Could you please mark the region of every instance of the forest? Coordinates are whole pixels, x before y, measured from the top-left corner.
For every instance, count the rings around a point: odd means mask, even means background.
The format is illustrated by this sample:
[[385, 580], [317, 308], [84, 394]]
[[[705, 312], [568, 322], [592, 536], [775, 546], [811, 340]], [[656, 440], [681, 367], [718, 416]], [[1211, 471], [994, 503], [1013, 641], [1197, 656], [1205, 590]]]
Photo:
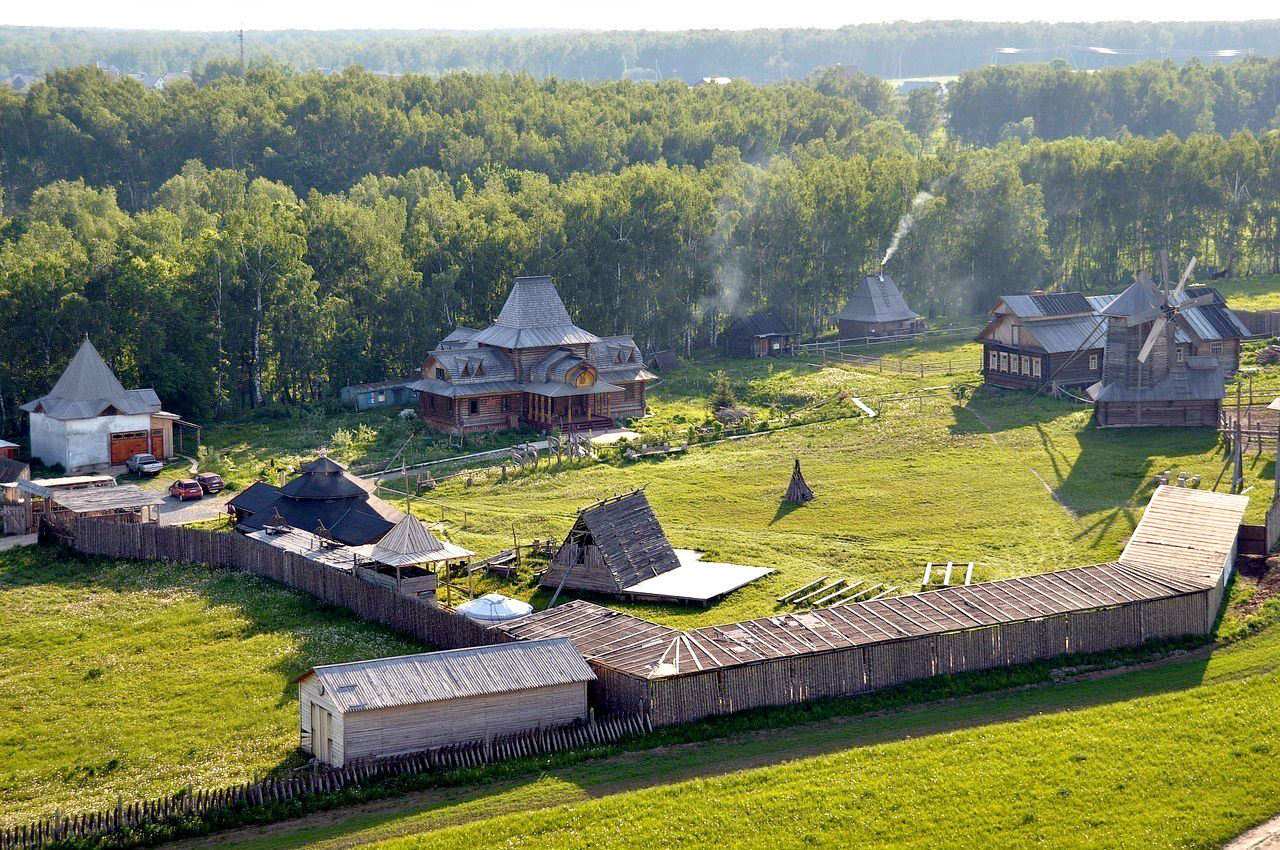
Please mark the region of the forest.
[[732, 313], [766, 304], [782, 311], [806, 334], [823, 331], [858, 276], [886, 267], [919, 310], [948, 315], [981, 313], [998, 294], [1046, 287], [1101, 289], [1126, 281], [1163, 249], [1236, 274], [1280, 270], [1280, 131], [1045, 140], [1013, 134], [991, 146], [962, 145], [945, 127], [942, 106], [930, 93], [903, 99], [877, 78], [839, 68], [787, 84], [690, 87], [677, 83], [569, 83], [514, 75], [376, 76], [353, 69], [333, 77], [261, 64], [243, 78], [214, 69], [158, 94], [86, 67], [56, 72], [26, 95], [0, 95], [4, 211], [0, 224], [0, 419], [11, 434], [21, 425], [17, 405], [46, 391], [86, 332], [130, 386], [154, 386], [169, 409], [205, 421], [240, 409], [330, 398], [344, 384], [412, 373], [443, 332], [492, 320], [515, 274], [551, 273], [579, 324], [599, 333], [633, 333], [645, 349], [709, 345]]
[[[245, 31], [246, 57], [277, 61], [299, 70], [359, 66], [384, 73], [508, 72], [596, 81], [630, 78], [660, 81], [671, 77], [689, 84], [712, 74], [758, 82], [803, 78], [819, 68], [841, 64], [885, 77], [956, 74], [994, 61], [996, 48], [1015, 47], [1028, 52], [1000, 57], [1001, 63], [1069, 58], [1088, 69], [1166, 57], [1184, 61], [1192, 55], [1228, 49], [1251, 50], [1260, 55], [1280, 55], [1280, 21], [1258, 20], [1239, 22], [992, 23], [961, 21], [902, 22], [848, 26], [837, 29], [711, 30], [668, 32], [496, 31], [480, 33], [417, 31]], [[0, 26], [0, 75], [30, 68], [39, 73], [103, 60], [125, 71], [157, 74], [192, 71], [216, 60], [237, 58], [238, 43], [235, 32], [193, 32]], [[1106, 56], [1083, 48], [1100, 45], [1117, 51]]]
[[1072, 136], [1119, 136], [1133, 134], [1153, 137], [1169, 132], [1184, 138], [1196, 132], [1228, 134], [1242, 130], [1256, 133], [1268, 129], [1280, 129], [1280, 60], [1253, 57], [1227, 64], [1151, 62], [1081, 74], [1062, 61], [1047, 64], [987, 66], [966, 71], [948, 90], [949, 129], [962, 141], [973, 144], [991, 144], [1011, 136], [1060, 139]]

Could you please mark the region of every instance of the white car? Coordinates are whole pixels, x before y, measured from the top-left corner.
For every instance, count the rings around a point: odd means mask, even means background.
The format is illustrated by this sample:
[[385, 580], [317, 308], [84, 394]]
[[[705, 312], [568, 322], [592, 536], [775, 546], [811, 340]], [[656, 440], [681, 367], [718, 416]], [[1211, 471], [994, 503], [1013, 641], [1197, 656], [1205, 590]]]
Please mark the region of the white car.
[[128, 471], [136, 475], [154, 475], [163, 470], [164, 464], [155, 458], [152, 454], [146, 453], [140, 453], [128, 458], [125, 465]]

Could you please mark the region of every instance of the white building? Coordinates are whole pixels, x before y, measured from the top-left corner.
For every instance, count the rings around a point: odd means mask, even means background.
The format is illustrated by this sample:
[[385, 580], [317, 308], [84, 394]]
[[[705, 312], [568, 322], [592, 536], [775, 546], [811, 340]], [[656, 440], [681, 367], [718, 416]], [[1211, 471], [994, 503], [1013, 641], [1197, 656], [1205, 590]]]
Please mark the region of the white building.
[[31, 456], [47, 466], [61, 465], [68, 474], [122, 465], [133, 454], [150, 453], [161, 459], [173, 456], [173, 425], [180, 417], [163, 411], [156, 393], [150, 389], [126, 390], [87, 338], [49, 394], [21, 406], [30, 416]]

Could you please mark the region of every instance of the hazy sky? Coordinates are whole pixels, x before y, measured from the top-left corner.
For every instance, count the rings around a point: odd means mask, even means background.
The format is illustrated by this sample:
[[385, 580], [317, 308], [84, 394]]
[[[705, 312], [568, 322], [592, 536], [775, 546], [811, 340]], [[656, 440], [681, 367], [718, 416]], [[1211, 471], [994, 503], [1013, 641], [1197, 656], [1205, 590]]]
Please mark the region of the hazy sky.
[[1175, 0], [1077, 0], [1073, 2], [1029, 3], [1024, 0], [980, 0], [963, 4], [938, 0], [900, 0], [892, 3], [740, 0], [485, 0], [481, 2], [386, 0], [219, 0], [210, 3], [197, 0], [46, 0], [42, 3], [8, 0], [0, 5], [0, 24], [112, 27], [197, 30], [260, 29], [422, 29], [567, 28], [667, 30], [697, 28], [743, 29], [761, 27], [836, 27], [847, 24], [882, 21], [962, 18], [972, 20], [1237, 20], [1280, 16], [1275, 3], [1258, 0], [1218, 3], [1193, 3]]

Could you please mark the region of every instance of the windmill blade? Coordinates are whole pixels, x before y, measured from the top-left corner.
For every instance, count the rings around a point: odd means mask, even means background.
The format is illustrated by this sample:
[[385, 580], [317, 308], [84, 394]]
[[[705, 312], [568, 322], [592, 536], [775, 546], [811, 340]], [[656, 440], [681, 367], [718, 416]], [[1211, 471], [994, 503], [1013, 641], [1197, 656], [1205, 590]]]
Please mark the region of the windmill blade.
[[1176, 295], [1180, 295], [1183, 291], [1185, 285], [1197, 263], [1197, 259], [1194, 255], [1189, 262], [1178, 283], [1174, 293]]
[[1133, 315], [1125, 318], [1126, 327], [1135, 327], [1152, 321], [1162, 316], [1163, 312], [1159, 306], [1152, 308], [1145, 312]]
[[1094, 326], [1068, 358], [1050, 375], [1049, 380], [1042, 382], [1025, 404], [1029, 406], [1045, 388], [1052, 385], [1060, 373], [1064, 370], [1084, 351], [1097, 346], [1105, 340], [1105, 331], [1099, 336], [1099, 330], [1103, 330], [1106, 323], [1106, 318], [1100, 316]]
[[1169, 254], [1167, 249], [1162, 249], [1160, 253], [1163, 287], [1165, 293], [1169, 292]]
[[1179, 311], [1197, 307], [1209, 305], [1217, 303], [1217, 300], [1213, 294], [1205, 294], [1176, 305], [1175, 309]]
[[1141, 363], [1145, 363], [1156, 343], [1160, 338], [1169, 322], [1164, 316], [1160, 316], [1155, 322], [1150, 333], [1139, 352], [1137, 359]]

